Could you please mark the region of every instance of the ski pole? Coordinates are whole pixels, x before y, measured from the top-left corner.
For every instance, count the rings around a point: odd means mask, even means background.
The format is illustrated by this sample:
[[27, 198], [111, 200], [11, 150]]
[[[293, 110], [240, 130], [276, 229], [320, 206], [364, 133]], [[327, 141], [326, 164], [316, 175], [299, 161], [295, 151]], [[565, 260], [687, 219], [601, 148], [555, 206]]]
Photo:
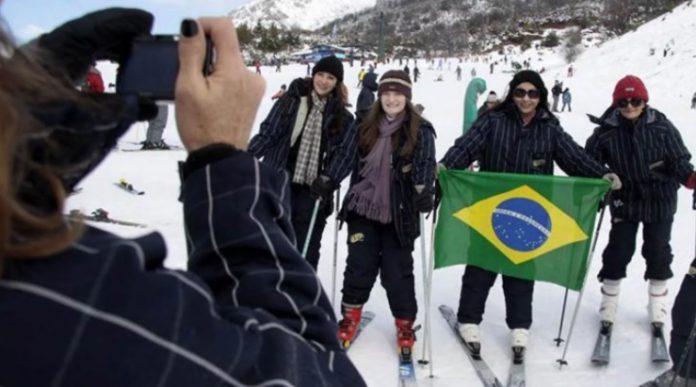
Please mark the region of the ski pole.
[[562, 358], [557, 360], [559, 364], [559, 369], [568, 364], [566, 358], [572, 335], [581, 303], [586, 287], [587, 277], [588, 279], [587, 271], [590, 269], [596, 246], [599, 234], [602, 224], [606, 208], [606, 200], [603, 200], [603, 204], [598, 223], [597, 228], [594, 234], [591, 248], [586, 266], [585, 277], [583, 280], [583, 285], [580, 291], [576, 304], [563, 353]]
[[431, 318], [430, 309], [432, 294], [432, 280], [434, 269], [434, 244], [435, 230], [437, 215], [437, 209], [433, 209], [433, 215], [430, 238], [430, 245], [429, 268], [427, 293], [428, 305], [427, 315], [428, 327], [428, 358], [430, 359], [429, 366], [429, 377], [434, 378], [433, 371], [434, 365], [432, 353]]
[[419, 218], [421, 254], [423, 285], [423, 301], [425, 309], [424, 334], [422, 356], [418, 363], [423, 365], [428, 364], [428, 360], [426, 359], [427, 337], [429, 326], [428, 314], [429, 308], [427, 281], [428, 278], [426, 264], [427, 259], [426, 252], [426, 248], [424, 220], [424, 214], [420, 212]]
[[302, 257], [305, 258], [308, 250], [310, 241], [312, 236], [314, 227], [320, 206], [321, 198], [316, 199], [312, 215], [306, 237], [303, 247], [302, 253]]
[[337, 250], [338, 242], [339, 224], [340, 222], [338, 212], [339, 214], [340, 200], [340, 185], [336, 191], [335, 216], [334, 241], [333, 257], [332, 276], [332, 283], [331, 302], [332, 306], [335, 306], [336, 276], [337, 270]]
[[566, 310], [566, 309], [569, 290], [566, 286], [564, 297], [562, 308], [561, 318], [560, 320], [557, 338], [554, 339], [554, 341], [558, 347], [564, 340], [561, 338], [563, 325], [564, 323], [564, 318]]

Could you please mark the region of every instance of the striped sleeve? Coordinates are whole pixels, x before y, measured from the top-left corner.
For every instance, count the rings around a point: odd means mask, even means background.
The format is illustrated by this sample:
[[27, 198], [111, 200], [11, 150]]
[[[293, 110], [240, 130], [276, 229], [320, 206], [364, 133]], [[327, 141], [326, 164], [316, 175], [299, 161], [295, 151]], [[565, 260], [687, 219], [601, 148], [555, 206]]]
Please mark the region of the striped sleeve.
[[414, 185], [424, 185], [431, 192], [434, 187], [436, 164], [434, 137], [433, 128], [429, 125], [421, 125], [418, 136], [413, 163], [414, 167], [413, 180]]
[[554, 159], [558, 164], [560, 168], [570, 176], [600, 177], [609, 172], [607, 168], [601, 165], [594, 159], [581, 147], [559, 126], [556, 128], [554, 153]]
[[360, 123], [360, 119], [354, 119], [348, 129], [343, 131], [343, 137], [331, 156], [328, 166], [326, 170], [326, 174], [334, 183], [338, 184], [350, 174], [354, 166], [358, 156], [358, 132]]
[[281, 120], [285, 112], [290, 108], [292, 104], [288, 97], [284, 98], [282, 97], [277, 100], [266, 118], [260, 125], [259, 132], [250, 141], [248, 147], [248, 151], [258, 158], [264, 157], [269, 149], [271, 149], [283, 136], [281, 129], [283, 126]]
[[600, 146], [599, 132], [599, 128], [597, 128], [590, 137], [586, 140], [585, 149], [589, 156], [591, 157], [601, 165], [606, 165], [606, 160], [604, 159], [603, 152]]
[[665, 140], [666, 152], [669, 162], [672, 166], [672, 170], [675, 177], [680, 184], [685, 184], [693, 170], [693, 166], [690, 162], [691, 156], [684, 143], [679, 132], [670, 121], [666, 120], [667, 130], [667, 134]]

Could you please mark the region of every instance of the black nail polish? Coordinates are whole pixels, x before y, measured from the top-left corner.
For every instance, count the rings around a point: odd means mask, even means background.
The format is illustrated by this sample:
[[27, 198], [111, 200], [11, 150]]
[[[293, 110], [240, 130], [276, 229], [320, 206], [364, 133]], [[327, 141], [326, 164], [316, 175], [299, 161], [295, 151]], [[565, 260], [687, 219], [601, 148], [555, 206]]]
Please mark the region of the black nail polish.
[[198, 32], [198, 27], [196, 22], [192, 19], [184, 19], [181, 24], [181, 34], [186, 37], [191, 37], [195, 36]]

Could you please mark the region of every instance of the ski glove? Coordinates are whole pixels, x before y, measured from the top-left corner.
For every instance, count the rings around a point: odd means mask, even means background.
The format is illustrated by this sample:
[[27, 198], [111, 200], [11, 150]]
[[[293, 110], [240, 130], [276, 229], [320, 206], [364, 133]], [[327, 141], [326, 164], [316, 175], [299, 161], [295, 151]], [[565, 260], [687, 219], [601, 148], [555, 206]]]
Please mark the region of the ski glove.
[[331, 200], [331, 196], [333, 192], [336, 188], [336, 184], [328, 177], [322, 175], [315, 178], [310, 187], [311, 194], [314, 199], [321, 199], [325, 202], [329, 202]]
[[601, 177], [611, 183], [611, 190], [620, 190], [622, 187], [622, 183], [619, 177], [619, 176], [614, 173], [608, 173], [604, 175]]
[[696, 172], [693, 172], [692, 170], [692, 172], [689, 176], [685, 184], [685, 186], [686, 188], [694, 190], [696, 187]]
[[418, 212], [425, 213], [431, 212], [434, 206], [433, 195], [429, 191], [424, 189], [421, 186], [421, 189], [416, 188], [415, 192], [413, 196], [413, 203], [414, 207]]
[[22, 47], [23, 51], [40, 63], [50, 72], [57, 76], [67, 76], [74, 86], [79, 84], [85, 77], [91, 64], [98, 60], [106, 60], [121, 62], [129, 55], [133, 40], [140, 36], [149, 35], [153, 24], [153, 15], [143, 10], [123, 8], [109, 8], [87, 14], [79, 18], [67, 22], [48, 33], [44, 34]]

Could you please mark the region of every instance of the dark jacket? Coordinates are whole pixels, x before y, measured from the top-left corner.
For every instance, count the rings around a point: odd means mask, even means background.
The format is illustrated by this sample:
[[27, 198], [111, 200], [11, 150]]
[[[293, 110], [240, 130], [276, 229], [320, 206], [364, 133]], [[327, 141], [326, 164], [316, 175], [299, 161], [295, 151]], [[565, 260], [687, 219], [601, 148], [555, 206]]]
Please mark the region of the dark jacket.
[[678, 131], [662, 113], [647, 106], [645, 111], [635, 125], [622, 118], [618, 109], [608, 109], [601, 118], [591, 117], [591, 121], [599, 125], [586, 143], [587, 152], [601, 163], [606, 165], [622, 179], [622, 189], [611, 193], [611, 208], [612, 216], [626, 220], [650, 222], [671, 219], [676, 210], [678, 184], [686, 182], [693, 168], [689, 161], [691, 157], [684, 144]]
[[[259, 133], [250, 140], [248, 151], [258, 158], [263, 158], [263, 162], [279, 170], [287, 170], [291, 147], [291, 137], [300, 103], [300, 98], [304, 96], [311, 98], [312, 84], [311, 79], [298, 78], [291, 83], [285, 95], [276, 101], [268, 116], [260, 125]], [[325, 108], [322, 126], [322, 141], [319, 174], [323, 171], [330, 156], [352, 123], [354, 117], [346, 109], [341, 107], [338, 98], [332, 94]], [[338, 119], [341, 115], [342, 123], [340, 131], [334, 133], [332, 129], [334, 120]]]
[[[408, 120], [404, 121], [402, 128], [398, 132], [397, 144], [392, 152], [391, 191], [391, 198], [392, 217], [399, 240], [403, 246], [411, 246], [413, 242], [419, 235], [419, 220], [417, 211], [413, 207], [414, 186], [423, 185], [427, 191], [434, 194], [434, 182], [436, 165], [434, 140], [435, 132], [431, 123], [423, 118], [418, 134], [417, 144], [410, 158], [405, 158], [400, 155], [401, 148], [405, 141], [405, 131], [409, 124]], [[352, 172], [350, 183], [350, 188], [362, 180], [359, 171], [362, 165], [361, 160], [363, 155], [359, 155], [358, 136], [360, 121], [356, 120], [342, 143], [337, 149], [336, 154], [329, 166], [327, 174], [333, 181], [340, 181]], [[341, 216], [345, 217], [346, 204], [345, 199]]]
[[42, 259], [8, 260], [0, 284], [0, 332], [0, 386], [229, 386], [246, 385], [313, 386], [366, 385], [336, 340], [336, 325], [331, 305], [319, 286], [315, 273], [292, 245], [286, 179], [245, 152], [236, 151], [226, 158], [192, 172], [181, 187], [189, 255], [188, 271], [169, 270], [162, 266], [167, 252], [162, 236], [156, 232], [136, 239], [125, 239], [89, 226], [82, 237], [67, 250]]
[[691, 349], [693, 356], [690, 358], [687, 356], [681, 370], [679, 370], [679, 375], [685, 378], [696, 379], [696, 354], [694, 354], [696, 343], [692, 342], [691, 347], [687, 347], [689, 337], [696, 322], [696, 287], [696, 258], [691, 264], [689, 273], [685, 276], [675, 300], [672, 310], [672, 327], [670, 345], [669, 349], [673, 363], [673, 369], [677, 368], [682, 357]]
[[363, 80], [362, 85], [363, 86], [357, 100], [356, 110], [355, 117], [362, 119], [367, 113], [375, 102], [375, 97], [374, 93], [377, 91], [378, 87], [377, 80], [377, 75], [373, 72], [371, 72], [366, 74]]
[[462, 169], [467, 167], [474, 161], [479, 159], [481, 171], [517, 173], [540, 175], [553, 175], [555, 161], [561, 169], [570, 176], [600, 177], [609, 171], [593, 159], [564, 131], [555, 117], [544, 109], [539, 109], [529, 126], [525, 128], [514, 104], [513, 105], [494, 110], [478, 118], [468, 132], [456, 140], [454, 145], [447, 152], [441, 162], [448, 168]]

